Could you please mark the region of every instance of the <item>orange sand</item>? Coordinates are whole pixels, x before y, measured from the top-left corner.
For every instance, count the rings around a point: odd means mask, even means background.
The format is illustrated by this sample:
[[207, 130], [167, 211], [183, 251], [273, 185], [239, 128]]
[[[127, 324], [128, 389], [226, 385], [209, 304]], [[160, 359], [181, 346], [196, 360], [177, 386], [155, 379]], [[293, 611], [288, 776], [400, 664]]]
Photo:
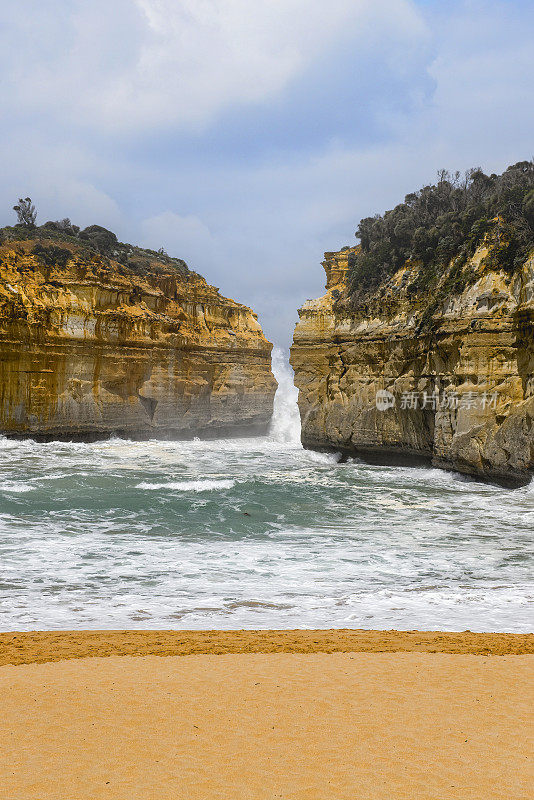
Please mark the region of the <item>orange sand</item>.
[[176, 632], [125, 631], [0, 634], [2, 718], [0, 729], [0, 799], [17, 800], [269, 800], [528, 800], [532, 798], [533, 691], [534, 637], [495, 634], [353, 631]]
[[0, 690], [2, 698], [0, 797], [12, 800], [255, 800], [476, 800], [530, 800], [534, 783], [532, 768], [532, 656], [485, 656], [418, 653], [337, 653], [288, 653], [90, 658], [0, 667]]

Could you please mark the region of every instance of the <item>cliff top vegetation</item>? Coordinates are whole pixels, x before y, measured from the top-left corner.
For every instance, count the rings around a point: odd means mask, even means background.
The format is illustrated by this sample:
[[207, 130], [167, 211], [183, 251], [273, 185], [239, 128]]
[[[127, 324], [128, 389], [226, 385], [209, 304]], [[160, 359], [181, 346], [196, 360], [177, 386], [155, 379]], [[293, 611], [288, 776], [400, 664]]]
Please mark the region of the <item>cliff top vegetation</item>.
[[[186, 261], [169, 256], [162, 248], [158, 251], [119, 242], [115, 233], [99, 225], [91, 225], [82, 230], [67, 218], [57, 221], [49, 221], [39, 226], [35, 224], [35, 211], [30, 198], [20, 199], [18, 205], [14, 207], [18, 220], [17, 224], [0, 228], [0, 244], [23, 242], [34, 242], [31, 252], [46, 266], [64, 266], [73, 253], [89, 260], [96, 256], [106, 260], [116, 261], [122, 268], [139, 275], [170, 273], [190, 274]], [[30, 207], [34, 212], [29, 212]]]
[[351, 300], [357, 304], [361, 297], [369, 294], [408, 262], [417, 264], [416, 278], [409, 288], [411, 293], [432, 291], [448, 269], [447, 289], [451, 291], [462, 287], [462, 268], [489, 233], [493, 244], [486, 259], [488, 267], [497, 267], [512, 273], [522, 265], [534, 247], [534, 160], [519, 162], [507, 168], [502, 175], [487, 175], [479, 168], [471, 169], [462, 176], [457, 172], [452, 175], [445, 170], [439, 171], [437, 182], [407, 195], [404, 202], [383, 214], [365, 218], [360, 221], [356, 234], [362, 247], [349, 255]]

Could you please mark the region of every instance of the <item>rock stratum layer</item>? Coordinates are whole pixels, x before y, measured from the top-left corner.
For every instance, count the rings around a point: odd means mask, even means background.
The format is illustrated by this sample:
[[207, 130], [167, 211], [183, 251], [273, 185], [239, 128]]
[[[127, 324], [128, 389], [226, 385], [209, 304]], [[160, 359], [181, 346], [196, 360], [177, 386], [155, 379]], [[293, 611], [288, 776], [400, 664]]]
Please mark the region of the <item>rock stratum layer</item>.
[[[299, 394], [303, 445], [313, 449], [333, 448], [386, 462], [401, 457], [421, 457], [440, 467], [514, 485], [529, 482], [534, 464], [534, 254], [513, 274], [486, 266], [487, 247], [480, 246], [465, 268], [469, 278], [460, 292], [450, 296], [436, 308], [428, 298], [414, 297], [409, 288], [417, 278], [418, 265], [408, 264], [383, 283], [367, 303], [351, 304], [348, 287], [349, 257], [356, 247], [325, 255], [326, 295], [302, 305], [290, 355]], [[378, 405], [390, 407], [380, 411], [375, 400], [380, 389], [389, 392]], [[421, 324], [422, 311], [425, 301], [431, 317]]]
[[[69, 246], [47, 248], [46, 241], [37, 253], [34, 241], [16, 241], [0, 246], [0, 434], [41, 438], [99, 438], [114, 434], [139, 438], [149, 437], [180, 438], [263, 432], [271, 417], [276, 383], [271, 372], [271, 345], [265, 338], [252, 310], [224, 297], [195, 272], [173, 266], [175, 260], [164, 257], [144, 261], [141, 275], [113, 260]], [[50, 253], [63, 256], [50, 264]]]

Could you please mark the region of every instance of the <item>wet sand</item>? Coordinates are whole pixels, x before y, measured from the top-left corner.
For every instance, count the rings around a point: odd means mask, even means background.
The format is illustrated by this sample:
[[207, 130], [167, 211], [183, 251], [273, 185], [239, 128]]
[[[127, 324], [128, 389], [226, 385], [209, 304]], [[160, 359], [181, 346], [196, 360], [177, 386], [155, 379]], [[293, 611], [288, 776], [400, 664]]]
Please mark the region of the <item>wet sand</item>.
[[[532, 793], [534, 637], [508, 635], [325, 631], [202, 633], [134, 632], [0, 634], [0, 691], [2, 698], [0, 796], [15, 800], [134, 800], [380, 800], [531, 799]], [[201, 654], [169, 655], [165, 648], [182, 652], [201, 647]], [[109, 655], [118, 648], [134, 650], [135, 654]]]
[[505, 655], [534, 654], [534, 634], [523, 634], [422, 631], [335, 630], [282, 630], [200, 631], [140, 630], [102, 631], [48, 631], [0, 633], [0, 665], [34, 663], [74, 658], [113, 656], [141, 656], [152, 655], [165, 656], [203, 654], [257, 653], [376, 652], [437, 652], [455, 654]]

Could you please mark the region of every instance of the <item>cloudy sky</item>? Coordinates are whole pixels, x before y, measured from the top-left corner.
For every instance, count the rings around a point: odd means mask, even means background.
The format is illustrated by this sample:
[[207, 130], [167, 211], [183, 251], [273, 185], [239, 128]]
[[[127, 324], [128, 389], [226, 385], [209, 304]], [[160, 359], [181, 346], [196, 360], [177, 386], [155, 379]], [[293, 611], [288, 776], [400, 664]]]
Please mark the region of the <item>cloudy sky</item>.
[[121, 240], [158, 248], [183, 258], [225, 294], [254, 307], [269, 338], [287, 347], [301, 301], [323, 293], [322, 252], [353, 243], [358, 219], [396, 205], [408, 192], [434, 179], [437, 168], [462, 169], [478, 165], [490, 173], [534, 155], [534, 2], [528, 0], [111, 0], [28, 0], [20, 4], [3, 2], [0, 53], [2, 79], [0, 144], [3, 172], [0, 225], [15, 221], [11, 207], [18, 196], [32, 196], [42, 222], [67, 216], [82, 227], [96, 222], [115, 231]]

